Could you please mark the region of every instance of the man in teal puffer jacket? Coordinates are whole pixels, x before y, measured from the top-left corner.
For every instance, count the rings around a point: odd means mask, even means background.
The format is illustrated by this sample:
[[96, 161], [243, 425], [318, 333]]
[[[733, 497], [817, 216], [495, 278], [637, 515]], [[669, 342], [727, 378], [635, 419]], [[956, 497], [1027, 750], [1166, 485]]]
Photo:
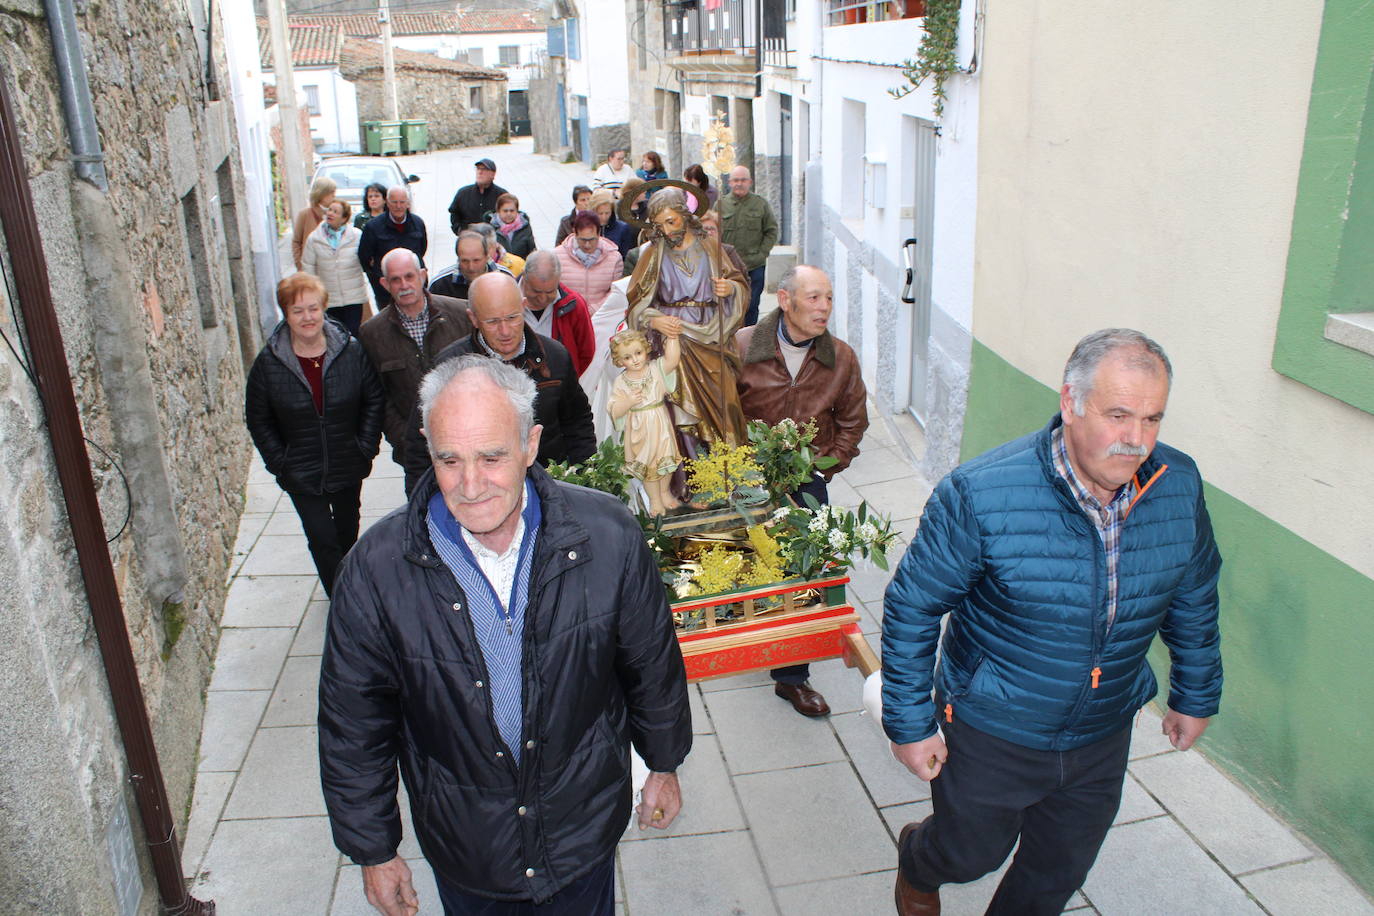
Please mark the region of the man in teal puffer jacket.
[[[1217, 711], [1221, 689], [1217, 588], [1220, 563], [1196, 467], [1190, 457], [1156, 441], [1172, 379], [1170, 363], [1159, 345], [1137, 331], [1107, 328], [1081, 340], [1066, 365], [1060, 412], [1044, 428], [962, 464], [939, 483], [926, 506], [920, 528], [886, 593], [883, 635], [883, 721], [897, 758], [932, 787], [933, 815], [901, 831], [896, 901], [901, 916], [939, 914], [939, 885], [972, 881], [997, 868], [1020, 839], [1015, 858], [987, 913], [1057, 914], [1086, 877], [1119, 806], [1133, 716], [1158, 690], [1145, 653], [1159, 632], [1172, 661], [1165, 733], [1180, 751], [1191, 746]], [[941, 617], [951, 615], [941, 641]]]

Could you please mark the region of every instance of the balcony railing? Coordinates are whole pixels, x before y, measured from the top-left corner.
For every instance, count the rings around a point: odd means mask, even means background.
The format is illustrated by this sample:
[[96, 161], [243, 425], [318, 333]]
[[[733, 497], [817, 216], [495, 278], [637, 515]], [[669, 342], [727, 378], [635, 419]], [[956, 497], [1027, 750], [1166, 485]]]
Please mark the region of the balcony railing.
[[666, 2], [664, 9], [664, 44], [669, 53], [688, 54], [748, 54], [754, 52], [757, 39], [757, 25], [754, 0], [696, 0], [688, 3]]

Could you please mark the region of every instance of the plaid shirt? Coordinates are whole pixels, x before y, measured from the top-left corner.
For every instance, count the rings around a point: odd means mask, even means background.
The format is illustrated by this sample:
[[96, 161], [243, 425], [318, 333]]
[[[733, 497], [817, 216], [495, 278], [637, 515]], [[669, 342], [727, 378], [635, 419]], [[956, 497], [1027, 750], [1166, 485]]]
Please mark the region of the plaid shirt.
[[420, 314], [413, 318], [408, 316], [398, 308], [397, 313], [403, 328], [406, 332], [415, 342], [418, 347], [423, 351], [425, 335], [430, 321], [430, 310], [427, 300], [425, 307]]
[[1062, 425], [1052, 432], [1052, 451], [1056, 470], [1067, 482], [1079, 505], [1094, 525], [1103, 543], [1106, 555], [1108, 598], [1108, 629], [1112, 625], [1117, 609], [1118, 581], [1118, 567], [1122, 529], [1128, 508], [1135, 494], [1135, 481], [1125, 483], [1105, 507], [1079, 481], [1068, 458]]

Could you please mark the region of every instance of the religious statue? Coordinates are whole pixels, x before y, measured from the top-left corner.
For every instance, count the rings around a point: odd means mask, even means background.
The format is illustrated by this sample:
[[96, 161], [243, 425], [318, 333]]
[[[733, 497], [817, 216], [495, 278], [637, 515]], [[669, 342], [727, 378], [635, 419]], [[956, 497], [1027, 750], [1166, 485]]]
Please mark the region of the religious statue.
[[623, 370], [613, 383], [608, 410], [622, 436], [626, 472], [643, 483], [652, 515], [661, 515], [682, 505], [670, 492], [670, 479], [681, 463], [672, 420], [665, 400], [676, 384], [676, 371], [680, 358], [679, 337], [670, 330], [664, 340], [664, 355], [654, 359], [649, 358], [649, 343], [643, 331], [628, 329], [615, 335], [610, 342], [612, 361]]
[[[676, 389], [669, 394], [668, 404], [683, 456], [692, 458], [715, 441], [734, 446], [746, 442], [745, 423], [736, 384], [741, 361], [732, 341], [749, 300], [749, 279], [730, 263], [715, 240], [706, 235], [696, 216], [688, 208], [677, 181], [650, 197], [648, 243], [641, 253], [628, 286], [627, 326], [644, 332], [651, 345], [651, 356], [662, 356], [664, 334], [679, 333], [681, 350]], [[679, 481], [672, 489], [682, 499], [687, 494]]]

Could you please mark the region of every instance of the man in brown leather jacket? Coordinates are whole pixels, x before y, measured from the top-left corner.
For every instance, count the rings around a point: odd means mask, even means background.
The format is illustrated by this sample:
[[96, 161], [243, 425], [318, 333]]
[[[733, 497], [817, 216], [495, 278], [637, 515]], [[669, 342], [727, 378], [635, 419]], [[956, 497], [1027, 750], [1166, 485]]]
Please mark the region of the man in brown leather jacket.
[[[837, 463], [797, 490], [796, 499], [807, 492], [823, 504], [828, 502], [826, 482], [859, 455], [859, 444], [868, 425], [866, 391], [857, 357], [851, 346], [831, 335], [826, 326], [833, 306], [832, 284], [823, 271], [815, 267], [799, 265], [786, 273], [777, 286], [778, 309], [755, 325], [736, 331], [735, 342], [744, 364], [737, 381], [743, 411], [747, 420], [761, 419], [773, 425], [788, 417], [800, 423], [813, 419], [819, 431], [813, 444], [818, 455], [835, 457]], [[803, 716], [824, 716], [830, 711], [822, 695], [808, 686], [809, 665], [796, 665], [772, 670], [776, 694], [790, 702]]]

